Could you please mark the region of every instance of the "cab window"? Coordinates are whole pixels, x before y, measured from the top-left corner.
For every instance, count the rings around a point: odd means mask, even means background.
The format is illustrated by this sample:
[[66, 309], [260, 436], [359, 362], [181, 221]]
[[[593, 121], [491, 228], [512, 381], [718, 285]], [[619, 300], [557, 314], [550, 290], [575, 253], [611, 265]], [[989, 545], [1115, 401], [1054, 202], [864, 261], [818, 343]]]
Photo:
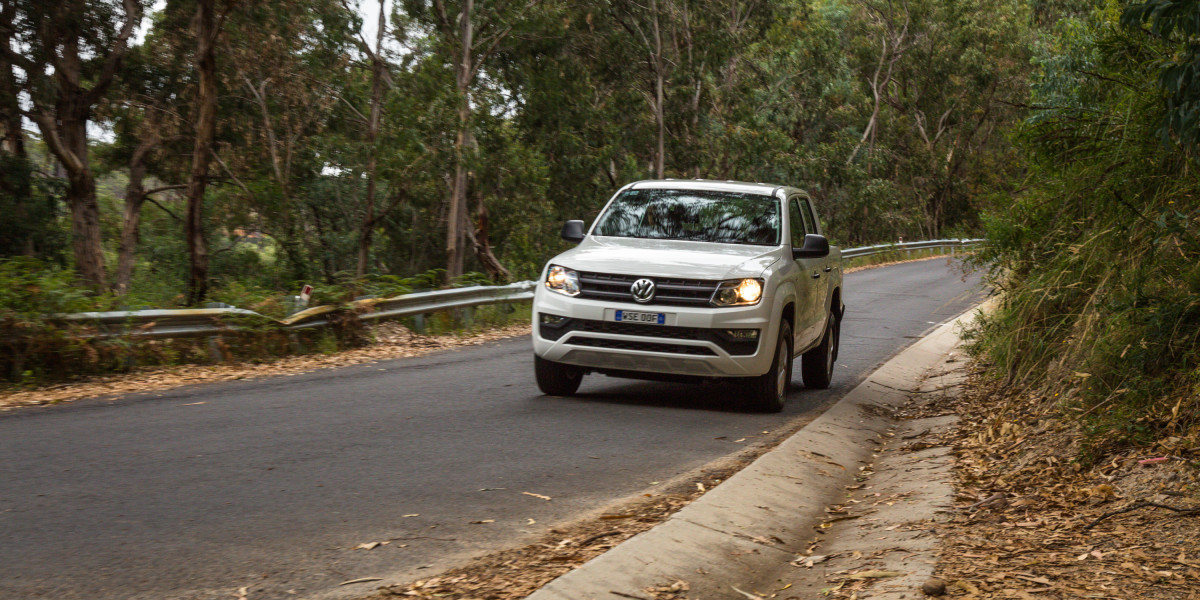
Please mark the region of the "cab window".
[[807, 227], [798, 204], [799, 197], [791, 197], [788, 202], [791, 242], [792, 247], [799, 248], [803, 246], [805, 235], [807, 231]]
[[806, 224], [806, 232], [814, 234], [820, 234], [819, 225], [811, 207], [810, 199], [804, 198], [797, 198], [802, 207], [802, 211], [804, 215]]

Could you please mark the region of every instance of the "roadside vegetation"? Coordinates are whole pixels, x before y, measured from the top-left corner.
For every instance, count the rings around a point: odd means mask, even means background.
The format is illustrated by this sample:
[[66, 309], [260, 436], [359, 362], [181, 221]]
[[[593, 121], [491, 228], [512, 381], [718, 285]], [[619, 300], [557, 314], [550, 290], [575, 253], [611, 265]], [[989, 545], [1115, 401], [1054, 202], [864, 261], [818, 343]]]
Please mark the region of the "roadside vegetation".
[[[0, 330], [21, 337], [46, 314], [64, 311], [194, 307], [218, 301], [277, 317], [288, 313], [287, 297], [312, 284], [315, 304], [448, 285], [529, 279], [565, 244], [556, 235], [564, 218], [593, 218], [608, 195], [630, 180], [667, 177], [774, 181], [807, 187], [818, 198], [834, 242], [847, 245], [972, 235], [990, 190], [1006, 187], [1022, 169], [1005, 132], [1021, 118], [1028, 73], [1030, 10], [1023, 2], [1001, 0], [885, 2], [881, 0], [660, 0], [629, 2], [399, 0], [368, 10], [351, 0], [305, 0], [281, 3], [192, 0], [157, 4], [144, 0], [15, 0], [0, 9], [0, 288]], [[26, 366], [3, 372], [8, 380], [74, 370]]]
[[1043, 411], [1061, 413], [1080, 428], [1082, 461], [1089, 463], [1131, 446], [1146, 446], [1170, 438], [1174, 449], [1200, 447], [1200, 179], [1197, 147], [1200, 137], [1200, 50], [1195, 41], [1200, 32], [1200, 3], [1193, 0], [1154, 0], [1141, 4], [1083, 4], [1060, 19], [1038, 39], [1028, 116], [1017, 131], [1018, 145], [1029, 169], [1017, 192], [984, 216], [989, 244], [977, 261], [989, 268], [1003, 301], [976, 332], [976, 348], [1013, 397], [1031, 394], [1042, 399]]

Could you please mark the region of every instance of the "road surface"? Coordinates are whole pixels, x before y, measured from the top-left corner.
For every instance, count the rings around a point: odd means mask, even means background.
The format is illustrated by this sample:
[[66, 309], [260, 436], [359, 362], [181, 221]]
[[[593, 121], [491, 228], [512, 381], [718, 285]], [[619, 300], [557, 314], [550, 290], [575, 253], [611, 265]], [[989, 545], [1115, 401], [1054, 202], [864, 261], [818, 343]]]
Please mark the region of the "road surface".
[[[379, 583], [338, 587], [340, 582], [369, 576], [396, 582], [428, 576], [469, 557], [531, 539], [557, 523], [647, 491], [656, 484], [735, 453], [772, 431], [813, 416], [854, 386], [877, 366], [936, 324], [962, 312], [982, 298], [978, 276], [966, 277], [944, 260], [930, 260], [847, 274], [842, 345], [831, 390], [793, 390], [783, 414], [750, 414], [731, 407], [736, 386], [652, 383], [588, 376], [576, 398], [546, 397], [537, 391], [528, 336], [456, 351], [285, 377], [191, 387], [167, 392], [14, 411], [0, 416], [0, 599], [230, 599], [237, 588], [248, 587], [248, 598], [296, 598], [366, 593]], [[392, 543], [369, 551], [353, 549], [361, 543], [393, 539]], [[550, 502], [521, 492], [552, 497]]]

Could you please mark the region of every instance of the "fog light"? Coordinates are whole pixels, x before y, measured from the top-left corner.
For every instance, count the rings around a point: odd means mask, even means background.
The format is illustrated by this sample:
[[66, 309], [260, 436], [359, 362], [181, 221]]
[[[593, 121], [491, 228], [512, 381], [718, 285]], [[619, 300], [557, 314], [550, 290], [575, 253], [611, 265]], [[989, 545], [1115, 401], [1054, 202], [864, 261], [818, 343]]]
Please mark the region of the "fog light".
[[567, 317], [563, 317], [561, 316], [544, 313], [540, 313], [540, 323], [554, 326], [552, 325], [558, 325], [567, 320]]
[[759, 330], [755, 329], [731, 329], [724, 332], [731, 338], [737, 340], [758, 340]]

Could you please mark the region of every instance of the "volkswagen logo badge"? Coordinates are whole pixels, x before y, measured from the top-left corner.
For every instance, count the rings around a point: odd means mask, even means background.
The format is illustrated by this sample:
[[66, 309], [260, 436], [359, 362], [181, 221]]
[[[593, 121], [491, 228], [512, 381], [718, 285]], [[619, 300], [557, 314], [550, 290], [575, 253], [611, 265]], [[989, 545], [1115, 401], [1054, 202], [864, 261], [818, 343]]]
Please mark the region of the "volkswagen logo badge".
[[656, 287], [654, 281], [650, 279], [643, 278], [636, 281], [632, 284], [630, 290], [633, 297], [637, 302], [642, 303], [650, 302], [654, 298], [656, 291]]

